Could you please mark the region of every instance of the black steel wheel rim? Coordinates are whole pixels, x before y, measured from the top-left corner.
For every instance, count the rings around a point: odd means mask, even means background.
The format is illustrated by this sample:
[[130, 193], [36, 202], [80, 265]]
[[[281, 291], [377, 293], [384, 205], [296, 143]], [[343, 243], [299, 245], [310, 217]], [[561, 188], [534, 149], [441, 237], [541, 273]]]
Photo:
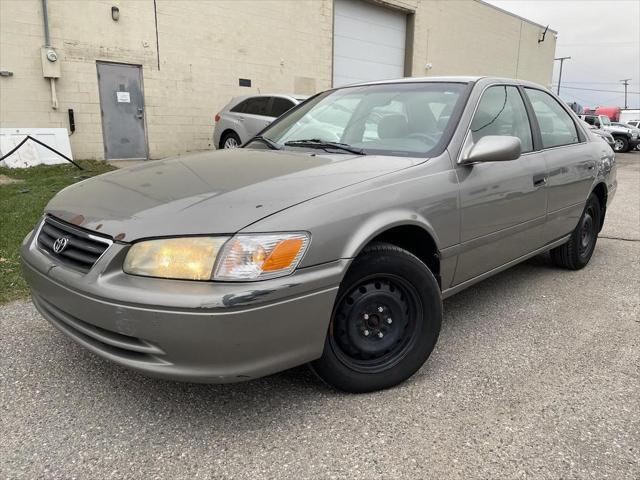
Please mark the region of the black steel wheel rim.
[[415, 343], [420, 330], [423, 309], [417, 290], [409, 282], [395, 275], [379, 274], [362, 279], [339, 298], [332, 318], [329, 342], [336, 357], [346, 366], [356, 371], [366, 373], [375, 373], [383, 371], [395, 365], [405, 357]]
[[582, 257], [586, 257], [590, 253], [594, 246], [596, 233], [595, 214], [593, 206], [589, 206], [586, 210], [581, 220], [579, 232], [579, 253]]

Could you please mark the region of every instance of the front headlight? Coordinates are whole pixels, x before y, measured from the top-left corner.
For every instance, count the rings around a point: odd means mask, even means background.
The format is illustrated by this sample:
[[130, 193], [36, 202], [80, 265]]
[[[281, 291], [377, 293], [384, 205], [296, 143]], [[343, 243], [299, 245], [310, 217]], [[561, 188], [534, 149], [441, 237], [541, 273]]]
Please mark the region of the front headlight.
[[300, 262], [309, 244], [310, 238], [306, 232], [297, 233], [253, 235], [238, 235], [232, 238], [224, 247], [220, 255], [214, 276], [214, 280], [237, 281], [244, 281], [259, 280], [287, 275], [293, 272]]
[[126, 273], [151, 277], [196, 280], [210, 280], [218, 253], [223, 244], [227, 241], [229, 237], [185, 237], [183, 238], [170, 238], [144, 241], [133, 244], [129, 250], [124, 262], [123, 269]]
[[136, 243], [130, 248], [124, 261], [123, 270], [129, 274], [161, 278], [197, 280], [248, 281], [271, 278], [287, 275], [293, 272], [300, 262], [309, 244], [310, 239], [308, 233], [284, 233], [280, 234], [241, 235], [230, 238], [226, 237], [191, 237], [150, 240]]

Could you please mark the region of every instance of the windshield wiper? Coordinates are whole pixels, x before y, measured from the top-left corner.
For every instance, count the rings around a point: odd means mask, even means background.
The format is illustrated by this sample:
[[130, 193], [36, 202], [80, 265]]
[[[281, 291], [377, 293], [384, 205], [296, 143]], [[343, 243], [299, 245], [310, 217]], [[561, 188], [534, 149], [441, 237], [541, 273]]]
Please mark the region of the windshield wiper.
[[361, 149], [345, 143], [326, 141], [315, 138], [313, 139], [308, 139], [294, 140], [285, 142], [284, 146], [304, 147], [325, 149], [331, 148], [340, 150], [359, 155], [365, 155], [365, 152]]
[[283, 147], [281, 145], [266, 137], [261, 135], [259, 135], [250, 139], [249, 143], [253, 141], [260, 141], [265, 144], [271, 149], [278, 150], [279, 150]]

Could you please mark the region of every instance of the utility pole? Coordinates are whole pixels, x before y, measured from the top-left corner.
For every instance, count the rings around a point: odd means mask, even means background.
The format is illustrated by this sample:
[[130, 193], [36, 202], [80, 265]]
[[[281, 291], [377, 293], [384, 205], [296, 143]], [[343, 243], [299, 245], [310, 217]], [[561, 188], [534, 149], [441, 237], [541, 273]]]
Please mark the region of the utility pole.
[[563, 66], [563, 62], [566, 60], [571, 59], [570, 55], [565, 57], [556, 58], [553, 60], [558, 61], [560, 61], [559, 80], [558, 79], [557, 93], [558, 97], [560, 95], [560, 91], [562, 75]]
[[628, 78], [630, 79], [624, 79], [619, 81], [624, 85], [624, 92], [625, 90], [624, 96], [625, 100], [624, 101], [624, 108], [626, 109], [628, 108], [627, 101], [627, 91], [629, 83], [629, 81], [632, 79]]

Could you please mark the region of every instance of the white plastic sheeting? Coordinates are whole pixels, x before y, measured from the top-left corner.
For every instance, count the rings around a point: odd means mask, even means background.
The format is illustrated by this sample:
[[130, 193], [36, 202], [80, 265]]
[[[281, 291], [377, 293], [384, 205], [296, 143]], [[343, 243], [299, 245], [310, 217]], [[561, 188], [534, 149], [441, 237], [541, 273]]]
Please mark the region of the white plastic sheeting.
[[[73, 160], [67, 128], [0, 128], [0, 157], [4, 156], [23, 140], [27, 135], [31, 136], [59, 151]], [[0, 162], [0, 166], [12, 168], [26, 168], [43, 164], [48, 165], [69, 163], [65, 159], [44, 147], [30, 140], [11, 155]]]

